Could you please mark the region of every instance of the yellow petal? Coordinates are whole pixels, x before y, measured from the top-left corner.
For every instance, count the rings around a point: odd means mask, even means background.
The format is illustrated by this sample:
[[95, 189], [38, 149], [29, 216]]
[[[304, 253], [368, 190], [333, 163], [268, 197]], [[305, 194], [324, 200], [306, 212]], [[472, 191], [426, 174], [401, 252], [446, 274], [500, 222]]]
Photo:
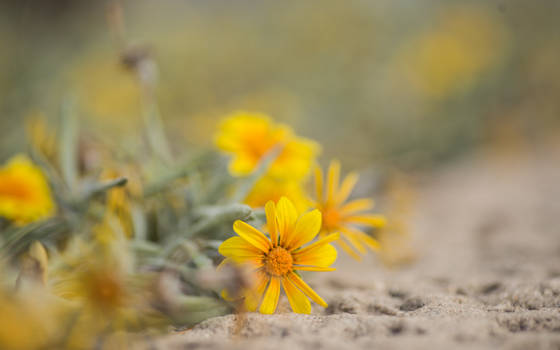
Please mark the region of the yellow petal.
[[316, 196], [317, 200], [319, 203], [323, 202], [323, 190], [324, 192], [323, 185], [323, 175], [320, 167], [316, 165], [314, 173], [315, 181]]
[[258, 271], [255, 275], [255, 279], [256, 279], [254, 288], [250, 290], [246, 293], [245, 304], [246, 309], [251, 312], [256, 311], [260, 303], [267, 285], [269, 283], [270, 277], [269, 275], [262, 271]]
[[305, 271], [312, 271], [321, 272], [334, 271], [337, 269], [335, 268], [328, 267], [310, 266], [294, 266], [294, 270]]
[[303, 248], [297, 250], [292, 253], [294, 257], [303, 255], [310, 251], [311, 251], [319, 247], [339, 239], [341, 235], [337, 232], [323, 237], [321, 238], [317, 241]]
[[271, 244], [267, 237], [257, 229], [246, 223], [240, 220], [234, 222], [233, 228], [236, 233], [242, 238], [252, 245], [265, 253], [269, 251], [271, 247]]
[[258, 159], [253, 158], [243, 154], [238, 154], [233, 158], [229, 164], [229, 172], [235, 176], [242, 176], [250, 174], [254, 170], [258, 163]]
[[277, 204], [276, 211], [277, 209], [278, 232], [280, 239], [281, 245], [285, 244], [287, 236], [293, 230], [298, 217], [297, 211], [291, 201], [285, 197], [281, 197]]
[[226, 257], [232, 257], [236, 256], [247, 257], [257, 257], [262, 256], [262, 252], [251, 244], [241, 237], [237, 236], [230, 238], [226, 240], [219, 246], [218, 250], [220, 254]]
[[358, 231], [355, 233], [357, 237], [371, 249], [374, 251], [378, 251], [380, 248], [380, 244], [377, 240], [365, 233], [360, 231]]
[[266, 292], [264, 298], [260, 307], [260, 312], [264, 314], [272, 314], [276, 309], [278, 303], [280, 292], [280, 278], [273, 276], [270, 281], [270, 283]]
[[315, 209], [301, 216], [297, 222], [293, 231], [286, 236], [285, 241], [285, 246], [288, 250], [292, 250], [298, 248], [303, 245], [311, 241], [318, 234], [321, 227], [321, 213], [319, 210]]
[[318, 304], [324, 307], [327, 307], [328, 305], [320, 296], [316, 294], [316, 292], [299, 277], [296, 273], [292, 272], [288, 274], [287, 278], [298, 288], [303, 292], [312, 300]]
[[341, 239], [337, 241], [338, 245], [348, 254], [356, 260], [360, 261], [362, 257], [357, 253], [342, 239]]
[[292, 309], [295, 313], [308, 314], [311, 312], [311, 305], [308, 299], [303, 292], [298, 289], [289, 279], [285, 278], [282, 281], [282, 285], [284, 289]]
[[337, 255], [337, 251], [332, 245], [328, 244], [321, 244], [323, 245], [316, 246], [311, 249], [297, 254], [293, 254], [294, 260], [294, 264], [301, 265], [308, 265], [324, 267], [328, 267], [336, 261]]
[[357, 215], [348, 217], [344, 220], [347, 221], [347, 222], [361, 224], [373, 227], [381, 227], [385, 226], [386, 222], [386, 220], [383, 216], [379, 215], [371, 214], [369, 215]]
[[375, 203], [372, 199], [364, 198], [362, 199], [357, 199], [349, 202], [341, 207], [340, 211], [345, 214], [349, 214], [362, 211], [368, 210], [373, 208]]
[[349, 241], [352, 246], [362, 254], [366, 254], [367, 252], [366, 248], [364, 247], [358, 238], [357, 238], [355, 233], [351, 230], [345, 227], [341, 227], [340, 229], [342, 234], [345, 239]]
[[276, 214], [276, 210], [275, 205], [273, 201], [268, 201], [265, 206], [265, 209], [267, 225], [268, 231], [271, 239], [272, 245], [273, 247], [277, 246], [278, 242], [277, 225]]
[[346, 201], [350, 195], [358, 180], [359, 176], [358, 174], [353, 172], [353, 173], [348, 174], [344, 179], [342, 183], [336, 199], [337, 203], [342, 203]]
[[334, 196], [337, 191], [340, 173], [340, 162], [337, 160], [333, 160], [330, 164], [328, 172], [327, 183], [327, 196], [326, 201], [330, 201], [334, 200]]

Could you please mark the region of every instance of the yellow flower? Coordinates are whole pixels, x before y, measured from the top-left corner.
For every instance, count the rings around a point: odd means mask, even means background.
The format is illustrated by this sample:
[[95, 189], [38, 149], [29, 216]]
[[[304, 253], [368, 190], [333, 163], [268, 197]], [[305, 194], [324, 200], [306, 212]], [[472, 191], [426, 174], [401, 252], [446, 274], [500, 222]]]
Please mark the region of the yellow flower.
[[372, 209], [374, 204], [373, 200], [367, 198], [357, 199], [351, 201], [347, 201], [358, 179], [358, 175], [354, 173], [347, 175], [339, 186], [340, 170], [340, 163], [337, 161], [332, 161], [329, 168], [327, 177], [326, 192], [323, 186], [323, 175], [321, 169], [317, 167], [315, 172], [316, 190], [317, 201], [316, 206], [321, 212], [323, 217], [323, 223], [321, 231], [321, 236], [336, 231], [341, 233], [341, 238], [338, 242], [341, 248], [357, 260], [361, 259], [360, 254], [366, 254], [366, 246], [375, 251], [379, 249], [379, 243], [373, 238], [355, 226], [378, 227], [383, 227], [386, 219], [382, 216], [364, 212]]
[[295, 136], [290, 128], [281, 124], [274, 124], [267, 115], [238, 112], [227, 117], [221, 124], [215, 141], [218, 148], [233, 155], [229, 168], [231, 173], [236, 176], [242, 176], [250, 174], [264, 157], [276, 147], [281, 147], [281, 152], [270, 167], [268, 175], [277, 178], [301, 179], [309, 173], [313, 160], [320, 147], [313, 141]]
[[299, 212], [302, 212], [309, 208], [311, 203], [306, 194], [300, 181], [278, 180], [266, 176], [259, 180], [255, 185], [247, 197], [244, 202], [248, 205], [254, 208], [263, 208], [268, 201], [276, 202], [283, 196], [287, 197], [294, 205]]
[[55, 205], [52, 197], [50, 188], [46, 179], [40, 168], [36, 167], [25, 155], [17, 155], [8, 161], [0, 170], [0, 215], [13, 221], [18, 224], [23, 224], [45, 218], [53, 214], [55, 209]]
[[435, 19], [434, 24], [429, 31], [421, 34], [404, 47], [401, 54], [395, 61], [399, 65], [398, 69], [405, 74], [408, 84], [420, 94], [429, 98], [443, 98], [454, 92], [467, 88], [483, 76], [485, 71], [501, 61], [506, 51], [508, 40], [508, 33], [501, 16], [497, 16], [486, 8], [479, 6], [462, 5], [445, 8], [439, 18]]
[[301, 247], [314, 239], [321, 228], [321, 214], [317, 209], [299, 216], [294, 206], [287, 198], [283, 197], [275, 204], [270, 200], [265, 207], [267, 222], [267, 227], [270, 237], [266, 236], [257, 229], [240, 220], [236, 221], [233, 227], [238, 236], [230, 238], [223, 242], [219, 248], [219, 253], [226, 257], [223, 263], [247, 264], [253, 268], [255, 272], [256, 281], [254, 290], [245, 293], [245, 306], [250, 311], [255, 311], [260, 305], [259, 312], [266, 314], [271, 314], [276, 310], [282, 286], [294, 312], [307, 314], [311, 312], [311, 306], [309, 299], [326, 308], [327, 303], [308, 285], [301, 278], [296, 271], [331, 271], [335, 269], [329, 267], [336, 259], [337, 254], [335, 248], [328, 243], [338, 239], [339, 234], [331, 234], [305, 247]]

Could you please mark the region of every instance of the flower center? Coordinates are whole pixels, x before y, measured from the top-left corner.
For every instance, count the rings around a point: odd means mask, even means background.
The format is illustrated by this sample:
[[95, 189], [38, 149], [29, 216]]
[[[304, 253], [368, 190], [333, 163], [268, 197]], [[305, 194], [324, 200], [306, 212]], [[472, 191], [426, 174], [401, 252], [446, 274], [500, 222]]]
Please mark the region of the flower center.
[[323, 210], [323, 227], [328, 231], [336, 230], [336, 229], [340, 222], [341, 218], [341, 216], [339, 212], [336, 208], [332, 207], [328, 207]]
[[22, 201], [29, 200], [33, 199], [33, 192], [26, 183], [15, 177], [11, 176], [3, 177], [0, 183], [0, 197], [9, 198]]
[[288, 251], [281, 247], [276, 247], [269, 251], [265, 258], [265, 266], [266, 272], [272, 275], [282, 276], [292, 270], [293, 263], [293, 259], [291, 255]]

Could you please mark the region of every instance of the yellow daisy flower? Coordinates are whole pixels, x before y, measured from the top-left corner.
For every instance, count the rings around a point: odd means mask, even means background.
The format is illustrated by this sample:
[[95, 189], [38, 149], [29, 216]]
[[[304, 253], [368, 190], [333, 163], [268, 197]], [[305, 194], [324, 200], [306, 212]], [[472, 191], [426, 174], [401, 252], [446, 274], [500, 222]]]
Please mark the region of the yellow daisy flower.
[[340, 163], [337, 161], [332, 161], [329, 168], [326, 183], [326, 192], [323, 185], [323, 175], [321, 170], [318, 166], [315, 172], [316, 194], [317, 197], [316, 206], [322, 213], [323, 221], [321, 232], [322, 236], [336, 231], [341, 233], [341, 239], [337, 242], [341, 248], [357, 260], [361, 259], [360, 254], [365, 254], [367, 251], [366, 246], [375, 251], [379, 249], [379, 242], [355, 226], [376, 227], [381, 227], [385, 225], [385, 219], [383, 216], [369, 213], [366, 212], [374, 207], [374, 200], [367, 198], [358, 199], [347, 201], [358, 179], [357, 173], [351, 173], [345, 177], [339, 188], [340, 170]]
[[273, 123], [268, 116], [261, 114], [252, 114], [244, 112], [239, 112], [231, 115], [222, 122], [215, 140], [217, 147], [227, 153], [233, 154], [233, 158], [229, 165], [230, 172], [236, 176], [242, 176], [250, 174], [264, 157], [276, 147], [282, 147], [281, 152], [270, 167], [268, 175], [274, 177], [280, 178], [301, 179], [309, 173], [313, 161], [320, 147], [313, 141], [295, 136], [290, 128], [284, 125]]
[[270, 200], [265, 206], [269, 238], [257, 229], [244, 222], [239, 220], [235, 222], [233, 227], [238, 236], [230, 238], [223, 242], [219, 248], [219, 253], [226, 257], [223, 263], [249, 264], [255, 271], [256, 281], [254, 290], [245, 293], [245, 306], [250, 311], [255, 311], [260, 305], [259, 312], [266, 314], [272, 314], [276, 310], [282, 286], [294, 312], [307, 314], [311, 312], [311, 307], [309, 299], [326, 308], [327, 303], [308, 285], [302, 280], [296, 271], [331, 271], [335, 269], [329, 267], [336, 259], [337, 254], [336, 249], [329, 243], [339, 238], [337, 233], [326, 236], [315, 242], [304, 247], [302, 246], [314, 239], [321, 229], [321, 214], [317, 209], [299, 216], [293, 204], [283, 196], [276, 205]]
[[53, 214], [55, 209], [55, 206], [47, 180], [40, 168], [36, 166], [25, 155], [17, 155], [10, 159], [7, 164], [0, 168], [0, 216], [12, 220], [17, 224], [23, 224], [45, 218]]

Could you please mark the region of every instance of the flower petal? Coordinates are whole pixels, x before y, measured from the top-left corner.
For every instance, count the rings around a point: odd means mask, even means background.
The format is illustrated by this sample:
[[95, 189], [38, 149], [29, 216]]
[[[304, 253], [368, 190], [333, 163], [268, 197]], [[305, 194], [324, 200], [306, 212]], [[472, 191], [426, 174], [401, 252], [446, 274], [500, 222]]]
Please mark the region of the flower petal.
[[326, 201], [330, 201], [334, 200], [334, 197], [338, 187], [340, 174], [340, 162], [337, 160], [333, 160], [330, 164], [328, 171], [327, 184], [327, 196]]
[[347, 222], [361, 224], [373, 227], [381, 227], [385, 226], [386, 222], [386, 218], [381, 215], [370, 214], [368, 215], [356, 215], [348, 217], [344, 220], [347, 221]]
[[265, 290], [270, 280], [270, 276], [263, 271], [261, 270], [256, 272], [255, 278], [256, 280], [254, 287], [248, 291], [247, 291], [245, 299], [245, 306], [248, 311], [252, 312], [256, 311], [262, 299]]
[[285, 278], [282, 281], [282, 285], [284, 289], [292, 309], [295, 313], [308, 314], [311, 312], [311, 306], [310, 302], [303, 292], [298, 289], [289, 279]]
[[285, 246], [288, 250], [292, 250], [298, 248], [303, 245], [311, 241], [320, 231], [322, 222], [321, 217], [321, 213], [319, 210], [315, 209], [301, 216], [297, 222], [294, 229], [285, 239]]
[[294, 228], [296, 222], [298, 218], [298, 214], [293, 204], [290, 200], [283, 196], [278, 202], [276, 207], [278, 226], [278, 233], [280, 237], [280, 241], [281, 245], [284, 245], [287, 237], [291, 232]]
[[277, 246], [278, 242], [277, 222], [276, 215], [276, 209], [275, 205], [273, 201], [268, 201], [265, 206], [266, 219], [268, 231], [270, 236], [273, 247]]
[[227, 258], [217, 267], [221, 267], [224, 264], [233, 262], [239, 264], [247, 263], [257, 267], [263, 266], [263, 252], [254, 247], [240, 237], [236, 236], [228, 239], [221, 244], [218, 251]]
[[321, 246], [329, 243], [339, 239], [341, 235], [337, 232], [338, 233], [333, 233], [322, 237], [317, 241], [303, 248], [296, 250], [292, 253], [294, 256], [299, 256], [305, 254], [305, 253]]
[[316, 196], [317, 200], [319, 203], [323, 202], [324, 189], [323, 186], [323, 176], [321, 168], [317, 165], [314, 170], [315, 184]]
[[258, 159], [253, 158], [241, 153], [239, 153], [233, 157], [229, 164], [229, 170], [231, 174], [238, 176], [242, 176], [247, 175], [252, 172], [258, 163]]
[[334, 271], [337, 269], [335, 268], [328, 267], [310, 266], [294, 266], [294, 270], [305, 271], [314, 271], [319, 272]]
[[356, 260], [360, 261], [362, 257], [352, 249], [348, 243], [346, 243], [346, 241], [342, 239], [341, 239], [337, 241], [337, 244], [348, 254]]
[[218, 250], [220, 254], [226, 257], [243, 256], [243, 257], [252, 256], [257, 257], [262, 256], [262, 252], [244, 239], [238, 236], [234, 236], [226, 240], [219, 246]]
[[380, 244], [377, 240], [365, 233], [360, 231], [356, 231], [355, 233], [357, 238], [359, 239], [365, 244], [373, 251], [377, 251], [381, 248]]
[[347, 175], [344, 179], [341, 185], [338, 193], [336, 199], [337, 203], [342, 203], [346, 201], [350, 195], [358, 180], [359, 176], [357, 173], [353, 172]]
[[270, 283], [266, 292], [264, 298], [260, 307], [260, 312], [264, 314], [272, 314], [276, 309], [278, 303], [280, 292], [280, 277], [272, 276], [270, 282]]
[[327, 307], [328, 305], [320, 296], [316, 294], [316, 292], [299, 277], [296, 273], [292, 272], [290, 272], [287, 276], [287, 277], [290, 281], [291, 282], [303, 292], [312, 300], [318, 304], [324, 307]]
[[373, 208], [375, 203], [372, 199], [366, 198], [361, 198], [363, 199], [358, 199], [351, 201], [347, 203], [341, 207], [340, 212], [346, 214], [350, 214], [363, 211], [368, 210]]
[[271, 243], [265, 235], [257, 229], [246, 223], [240, 220], [235, 220], [233, 227], [234, 231], [242, 238], [252, 245], [265, 253], [269, 251], [271, 247]]
[[323, 244], [314, 247], [309, 250], [303, 251], [297, 254], [293, 254], [294, 264], [301, 265], [309, 265], [323, 267], [328, 267], [336, 261], [337, 255], [337, 251], [332, 245], [328, 244]]
[[354, 231], [345, 227], [340, 227], [340, 230], [343, 235], [344, 238], [349, 241], [352, 246], [362, 254], [366, 254], [367, 252], [366, 248], [365, 248], [357, 237]]

